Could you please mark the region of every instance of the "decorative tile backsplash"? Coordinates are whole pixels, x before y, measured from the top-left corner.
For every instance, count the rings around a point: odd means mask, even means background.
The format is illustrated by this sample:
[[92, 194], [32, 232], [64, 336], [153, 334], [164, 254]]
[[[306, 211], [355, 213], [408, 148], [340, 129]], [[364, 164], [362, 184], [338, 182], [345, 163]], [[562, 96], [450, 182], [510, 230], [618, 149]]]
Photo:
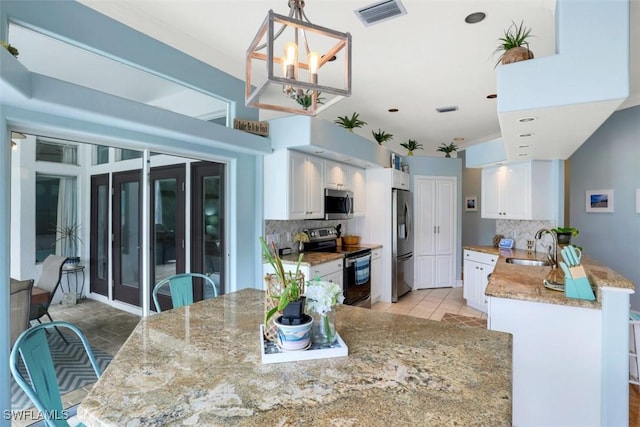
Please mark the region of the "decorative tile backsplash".
[[292, 220], [288, 221], [268, 220], [265, 221], [265, 236], [276, 235], [278, 248], [290, 247], [297, 253], [297, 246], [292, 240], [295, 234], [305, 229], [324, 227], [335, 227], [339, 224], [342, 224], [342, 231], [343, 235], [351, 233], [355, 233], [356, 223], [357, 219], [352, 219], [348, 220]]
[[496, 222], [496, 233], [515, 240], [515, 248], [520, 249], [527, 249], [527, 240], [534, 240], [535, 233], [542, 228], [550, 229], [556, 226], [554, 221], [526, 220], [502, 220], [498, 219]]

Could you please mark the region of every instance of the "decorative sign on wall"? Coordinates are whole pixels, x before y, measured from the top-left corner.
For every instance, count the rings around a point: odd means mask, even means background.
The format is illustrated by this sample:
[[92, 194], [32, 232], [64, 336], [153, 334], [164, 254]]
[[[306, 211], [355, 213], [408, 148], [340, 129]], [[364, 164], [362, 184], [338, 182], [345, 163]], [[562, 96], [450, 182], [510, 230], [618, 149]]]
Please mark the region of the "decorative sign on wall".
[[244, 131], [250, 133], [262, 136], [268, 136], [269, 132], [269, 123], [265, 121], [255, 121], [238, 119], [234, 119], [233, 128]]

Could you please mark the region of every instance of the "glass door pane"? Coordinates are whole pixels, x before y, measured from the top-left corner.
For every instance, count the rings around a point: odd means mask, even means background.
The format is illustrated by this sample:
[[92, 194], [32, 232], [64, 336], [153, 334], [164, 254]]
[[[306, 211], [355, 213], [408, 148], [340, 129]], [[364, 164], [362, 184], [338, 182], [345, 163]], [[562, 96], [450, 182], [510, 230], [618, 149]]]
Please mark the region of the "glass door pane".
[[202, 162], [192, 164], [192, 204], [193, 208], [192, 233], [192, 271], [206, 274], [211, 277], [218, 288], [219, 295], [225, 293], [225, 263], [226, 259], [225, 240], [225, 198], [224, 191], [225, 185], [224, 180], [225, 164]]
[[114, 258], [114, 299], [140, 306], [140, 238], [141, 208], [140, 204], [141, 196], [140, 185], [141, 175], [140, 171], [133, 171], [114, 174], [113, 222], [114, 232], [113, 252]]
[[91, 224], [90, 257], [90, 283], [91, 291], [108, 297], [108, 272], [109, 258], [108, 249], [110, 241], [109, 236], [109, 178], [108, 174], [91, 176], [91, 207], [92, 211]]

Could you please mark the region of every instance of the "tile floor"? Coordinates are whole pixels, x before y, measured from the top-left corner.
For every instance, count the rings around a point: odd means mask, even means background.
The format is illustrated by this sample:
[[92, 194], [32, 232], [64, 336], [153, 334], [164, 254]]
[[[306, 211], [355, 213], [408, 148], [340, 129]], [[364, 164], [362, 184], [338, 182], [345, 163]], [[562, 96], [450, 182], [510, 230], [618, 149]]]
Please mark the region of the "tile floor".
[[467, 306], [463, 297], [463, 287], [458, 288], [443, 288], [416, 290], [409, 293], [400, 298], [397, 303], [389, 303], [377, 302], [372, 305], [372, 310], [374, 310], [407, 315], [440, 321], [445, 313], [451, 313], [471, 317], [486, 319], [486, 313], [479, 311]]

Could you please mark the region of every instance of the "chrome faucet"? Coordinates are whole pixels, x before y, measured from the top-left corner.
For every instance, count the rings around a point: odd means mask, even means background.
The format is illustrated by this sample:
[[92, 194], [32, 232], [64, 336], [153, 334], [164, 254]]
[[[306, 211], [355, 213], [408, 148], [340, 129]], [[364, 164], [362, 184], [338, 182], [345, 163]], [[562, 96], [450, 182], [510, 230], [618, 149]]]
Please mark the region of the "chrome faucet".
[[541, 239], [544, 234], [551, 234], [553, 241], [553, 245], [549, 247], [548, 254], [547, 252], [547, 257], [549, 261], [553, 268], [557, 268], [558, 264], [558, 244], [557, 237], [556, 233], [548, 229], [542, 228], [536, 232], [535, 237], [535, 241], [534, 252], [538, 253], [537, 252], [538, 241]]

